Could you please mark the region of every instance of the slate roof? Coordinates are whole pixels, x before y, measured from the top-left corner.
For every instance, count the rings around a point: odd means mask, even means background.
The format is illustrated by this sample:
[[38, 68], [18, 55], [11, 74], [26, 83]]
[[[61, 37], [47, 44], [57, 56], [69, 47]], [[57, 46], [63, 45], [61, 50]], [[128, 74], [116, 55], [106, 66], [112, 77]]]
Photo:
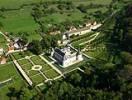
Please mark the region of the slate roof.
[[60, 55], [63, 56], [65, 56], [65, 53], [60, 50], [61, 49], [56, 48], [55, 51], [56, 52]]

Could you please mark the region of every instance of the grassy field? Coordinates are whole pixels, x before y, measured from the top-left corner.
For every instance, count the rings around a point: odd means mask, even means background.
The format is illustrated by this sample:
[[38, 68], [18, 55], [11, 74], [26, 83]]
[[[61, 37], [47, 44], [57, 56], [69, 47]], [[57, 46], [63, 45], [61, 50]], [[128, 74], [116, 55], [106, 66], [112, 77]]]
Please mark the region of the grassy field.
[[6, 45], [7, 42], [3, 36], [3, 35], [0, 34], [0, 48], [4, 48], [5, 51], [7, 48], [7, 43]]
[[10, 63], [8, 64], [0, 65], [0, 82], [4, 81], [10, 78], [12, 78], [12, 81], [6, 84], [6, 83], [2, 85], [1, 83], [0, 88], [0, 99], [3, 100], [8, 100], [8, 97], [6, 95], [7, 92], [9, 92], [8, 88], [11, 87], [16, 87], [14, 88], [18, 89], [22, 86], [25, 86], [26, 85], [22, 78], [19, 74], [18, 72], [17, 74], [17, 70], [16, 70], [14, 65], [12, 64], [14, 63]]
[[[0, 0], [0, 5], [1, 7], [10, 8], [17, 8], [22, 5], [25, 4], [38, 3], [41, 1], [43, 2], [48, 1], [56, 1], [54, 0]], [[77, 5], [81, 3], [84, 4], [96, 3], [97, 4], [103, 4], [107, 5], [112, 1], [110, 0], [104, 0], [106, 1], [102, 0], [66, 0], [68, 1], [72, 1]]]
[[0, 18], [0, 22], [2, 22], [3, 26], [2, 30], [8, 32], [12, 32], [13, 34], [11, 35], [15, 36], [19, 36], [18, 33], [19, 32], [28, 32], [28, 36], [26, 37], [30, 40], [28, 41], [35, 40], [39, 40], [41, 39], [41, 35], [40, 37], [39, 33], [37, 33], [34, 31], [38, 29], [38, 24], [36, 23], [31, 15], [31, 7], [24, 7], [24, 9], [19, 10], [7, 11], [3, 12], [3, 16], [6, 18]]
[[22, 31], [28, 32], [32, 32], [38, 28], [38, 26], [35, 22], [31, 15], [31, 7], [24, 7], [24, 8], [20, 10], [6, 11], [3, 13], [3, 16], [6, 18], [0, 18], [0, 20], [3, 24], [4, 28], [5, 31], [12, 32], [20, 32], [18, 31], [22, 32], [20, 31], [24, 32]]
[[[20, 10], [9, 11], [5, 11], [3, 15], [6, 17], [4, 19], [0, 19], [0, 20], [3, 24], [4, 28], [5, 31], [14, 32], [24, 31], [31, 32], [37, 29], [38, 27], [38, 26], [34, 21], [31, 15], [31, 12], [32, 6], [27, 6], [22, 9]], [[54, 24], [55, 23], [61, 22], [67, 19], [74, 20], [81, 20], [84, 16], [85, 14], [82, 13], [77, 10], [74, 11], [76, 12], [71, 12], [62, 14], [56, 13], [51, 15], [45, 16], [43, 20], [53, 20]], [[16, 0], [0, 0], [0, 7], [11, 8], [15, 8], [19, 7], [23, 4], [39, 3], [40, 1], [44, 2], [45, 1], [54, 1], [52, 0], [18, 0], [20, 1]], [[87, 5], [92, 3], [93, 4], [100, 4], [107, 5], [112, 1], [110, 0], [88, 0], [90, 1], [86, 0], [81, 0], [83, 1], [77, 0], [70, 0], [73, 1], [74, 5], [76, 6], [80, 4], [87, 4]], [[103, 11], [101, 12], [105, 12], [107, 8], [105, 7], [101, 7], [103, 8], [88, 9], [88, 13], [94, 12], [98, 10]], [[49, 8], [53, 6], [54, 5], [50, 5]], [[67, 16], [67, 14], [70, 14], [70, 16]]]
[[[74, 21], [83, 21], [85, 16], [87, 15], [92, 18], [92, 20], [96, 19], [92, 16], [92, 12], [93, 13], [97, 11], [100, 11], [104, 13], [105, 12], [108, 10], [107, 7], [110, 3], [112, 0], [105, 0], [107, 1], [99, 0], [81, 0], [83, 1], [77, 0], [71, 0], [75, 6], [76, 7], [81, 4], [87, 5], [94, 4], [101, 4], [105, 6], [103, 7], [95, 8], [91, 8], [87, 9], [87, 13], [83, 13], [81, 12], [77, 9], [75, 9], [71, 11], [67, 11], [63, 10], [65, 11], [62, 10], [60, 13], [60, 11], [57, 7], [57, 5], [51, 5], [50, 4], [49, 9], [50, 7], [55, 9], [59, 11], [56, 13], [50, 14], [41, 18], [41, 22], [42, 21], [50, 22], [50, 24], [58, 24], [67, 20]], [[47, 26], [49, 24], [48, 22]]]
[[25, 4], [37, 3], [41, 1], [42, 0], [0, 0], [0, 7], [10, 8], [8, 9], [12, 8], [10, 9], [14, 8], [17, 8], [22, 5]]

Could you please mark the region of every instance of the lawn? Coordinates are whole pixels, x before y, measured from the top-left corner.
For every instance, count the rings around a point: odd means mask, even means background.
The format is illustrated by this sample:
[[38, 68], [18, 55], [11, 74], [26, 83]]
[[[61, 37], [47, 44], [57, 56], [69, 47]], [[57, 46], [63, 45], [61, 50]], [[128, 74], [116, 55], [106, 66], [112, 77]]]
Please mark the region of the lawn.
[[67, 11], [65, 14], [65, 12], [62, 14], [58, 13], [54, 13], [50, 15], [46, 16], [41, 19], [42, 20], [49, 22], [52, 22], [54, 24], [60, 23], [65, 21], [68, 20], [74, 21], [77, 20], [83, 20], [83, 18], [85, 15], [86, 14], [82, 14], [82, 13], [78, 11], [73, 11], [75, 12], [71, 12], [67, 13]]
[[25, 51], [23, 52], [17, 52], [12, 54], [13, 56], [16, 60], [21, 59], [27, 56], [35, 56], [29, 51]]
[[[0, 18], [0, 23], [1, 21], [3, 25], [3, 29], [2, 30], [9, 32], [13, 32], [13, 36], [19, 36], [18, 33], [19, 32], [28, 32], [29, 34], [29, 36], [27, 36], [30, 41], [35, 39], [40, 40], [41, 38], [41, 37], [38, 32], [37, 34], [35, 31], [36, 30], [39, 28], [39, 25], [36, 23], [31, 15], [33, 5], [29, 5], [28, 6], [24, 6], [23, 8], [19, 10], [15, 10], [7, 11], [2, 12], [5, 18]], [[45, 21], [50, 22], [46, 24], [57, 24], [63, 22], [67, 20], [75, 21], [75, 20], [79, 21], [84, 20], [84, 16], [87, 15], [92, 16], [91, 18], [95, 19], [94, 18], [91, 14], [92, 13], [98, 10], [103, 11], [101, 12], [106, 12], [107, 8], [108, 7], [101, 7], [97, 8], [88, 9], [88, 13], [83, 13], [76, 9], [72, 11], [64, 11], [62, 10], [63, 13], [57, 12], [59, 13], [48, 14], [50, 15], [45, 16], [40, 19], [41, 21]], [[10, 8], [19, 8], [21, 5], [26, 4], [39, 3], [41, 1], [43, 2], [48, 1], [52, 1], [54, 0], [18, 0], [0, 0], [0, 5], [1, 7]], [[78, 6], [80, 4], [88, 4], [86, 5], [93, 4], [98, 4], [107, 5], [112, 1], [110, 0], [89, 0], [82, 0], [84, 1], [76, 0], [71, 0], [75, 6]], [[53, 7], [57, 9], [57, 4], [52, 4], [47, 8], [53, 8]]]
[[[11, 62], [11, 64], [8, 64], [0, 65], [0, 81], [3, 81], [9, 78], [14, 77], [14, 76], [16, 72], [14, 70], [14, 66]], [[7, 73], [8, 73], [8, 74], [7, 75]]]
[[41, 71], [48, 77], [46, 78], [51, 78], [51, 79], [56, 77], [60, 75], [53, 69], [44, 61], [38, 56], [34, 56], [30, 58], [32, 59], [31, 60], [37, 65], [41, 65], [42, 67]]
[[18, 62], [20, 65], [24, 65], [30, 62], [26, 59], [21, 59], [23, 60], [18, 60]]
[[22, 5], [25, 4], [37, 3], [41, 1], [42, 0], [0, 0], [0, 6], [3, 7], [10, 9], [13, 8], [17, 8]]
[[[12, 8], [17, 8], [22, 5], [25, 4], [38, 3], [41, 1], [56, 1], [54, 0], [0, 0], [0, 5], [1, 7]], [[90, 3], [96, 4], [94, 3], [98, 4], [102, 4], [107, 5], [113, 0], [70, 0], [73, 1], [75, 5], [79, 5], [80, 3], [83, 4], [92, 4]]]
[[28, 31], [26, 32], [34, 32], [34, 29], [35, 31], [38, 27], [38, 26], [35, 22], [31, 15], [31, 7], [26, 7], [20, 10], [7, 11], [3, 12], [3, 16], [6, 18], [0, 18], [0, 20], [3, 24], [4, 28], [4, 30], [10, 32], [14, 32], [14, 34], [18, 32], [24, 31], [24, 32]]
[[51, 79], [55, 78], [56, 77], [60, 75], [56, 72], [56, 71], [52, 69], [53, 70], [50, 70], [46, 72], [44, 72], [47, 77]]
[[7, 42], [4, 37], [0, 34], [0, 48], [4, 48], [2, 49], [7, 50]]
[[87, 5], [92, 3], [93, 4], [99, 4], [106, 5], [110, 4], [112, 0], [73, 0], [77, 2], [73, 2], [77, 5], [81, 4], [79, 3]]
[[31, 78], [35, 84], [38, 84], [44, 82], [46, 79], [41, 75], [37, 75], [32, 77]]
[[8, 88], [11, 87], [16, 87], [14, 88], [18, 89], [22, 86], [25, 86], [27, 84], [25, 82], [17, 71], [14, 65], [12, 64], [14, 63], [10, 63], [8, 64], [0, 65], [0, 82], [4, 81], [10, 78], [12, 78], [12, 81], [6, 84], [0, 85], [0, 99], [3, 100], [9, 100], [9, 98], [5, 95], [9, 92]]
[[33, 65], [30, 63], [25, 64], [20, 66], [25, 70], [31, 70], [31, 69]]

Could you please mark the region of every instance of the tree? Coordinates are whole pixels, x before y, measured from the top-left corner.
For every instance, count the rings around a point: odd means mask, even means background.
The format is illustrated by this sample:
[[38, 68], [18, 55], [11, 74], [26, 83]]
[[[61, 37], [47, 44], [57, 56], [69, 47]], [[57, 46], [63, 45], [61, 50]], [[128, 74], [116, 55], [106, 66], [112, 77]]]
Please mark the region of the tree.
[[47, 51], [50, 49], [51, 45], [51, 36], [49, 35], [44, 35], [42, 41], [41, 39], [41, 44], [42, 48], [46, 50]]
[[61, 38], [61, 35], [60, 34], [54, 35], [50, 35], [46, 34], [45, 36], [44, 34], [42, 41], [41, 39], [41, 44], [43, 48], [43, 49], [47, 51], [48, 54], [50, 52], [48, 51], [52, 48], [54, 48], [58, 46], [58, 40], [62, 39]]
[[1, 21], [0, 24], [0, 30], [3, 26], [2, 22]]
[[124, 52], [126, 51], [120, 53], [123, 64], [132, 64], [132, 55], [128, 52]]
[[42, 45], [41, 47], [40, 41], [36, 40], [34, 40], [29, 44], [29, 48], [32, 53], [33, 51], [33, 53], [38, 55], [42, 53], [43, 49], [42, 51]]
[[69, 78], [69, 79], [73, 84], [78, 85], [80, 82], [82, 78], [79, 73], [76, 73], [72, 74]]
[[87, 13], [87, 8], [84, 4], [80, 4], [77, 8], [78, 9], [83, 13]]

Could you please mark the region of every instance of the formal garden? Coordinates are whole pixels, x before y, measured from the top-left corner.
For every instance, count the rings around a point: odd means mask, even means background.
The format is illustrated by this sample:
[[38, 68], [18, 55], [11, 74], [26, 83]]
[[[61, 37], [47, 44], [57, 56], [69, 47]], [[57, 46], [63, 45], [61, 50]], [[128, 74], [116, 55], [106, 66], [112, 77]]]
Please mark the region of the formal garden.
[[57, 72], [49, 65], [41, 58], [39, 58], [41, 57], [36, 55], [30, 54], [32, 53], [27, 51], [25, 52], [13, 53], [12, 56], [13, 54], [13, 58], [15, 58], [19, 64], [29, 77], [33, 82], [36, 86], [37, 85], [41, 83], [43, 83], [49, 80], [54, 80], [54, 78], [58, 77], [60, 74]]
[[[39, 100], [42, 96], [45, 100], [49, 100], [58, 99], [63, 100], [64, 98], [69, 99], [70, 96], [74, 100], [78, 97], [80, 99], [84, 99], [84, 96], [89, 99], [97, 100], [99, 98], [102, 100], [112, 99], [111, 100], [115, 99], [119, 100], [122, 98], [126, 98], [129, 100], [131, 98], [131, 61], [132, 55], [127, 51], [131, 51], [131, 38], [126, 39], [127, 35], [131, 36], [130, 35], [130, 30], [129, 29], [128, 33], [125, 37], [125, 43], [122, 39], [122, 30], [124, 31], [131, 28], [129, 27], [131, 20], [124, 20], [125, 18], [130, 17], [131, 13], [131, 7], [125, 8], [124, 12], [117, 13], [124, 7], [132, 0], [64, 0], [0, 0], [0, 31], [4, 32], [8, 32], [7, 36], [11, 38], [17, 37], [21, 37], [25, 39], [27, 43], [31, 44], [33, 51], [28, 51], [16, 52], [9, 55], [9, 61], [5, 64], [0, 66], [0, 99], [3, 100], [16, 99], [21, 100]], [[51, 58], [44, 54], [42, 55], [43, 52], [47, 53], [52, 47], [57, 47], [57, 42], [60, 38], [60, 35], [49, 35], [48, 33], [60, 31], [62, 33], [68, 30], [71, 26], [75, 26], [76, 29], [80, 29], [87, 22], [91, 22], [94, 21], [98, 21], [96, 22], [105, 24], [99, 29], [81, 36], [73, 37], [71, 38], [71, 42], [72, 46], [76, 49], [80, 48], [85, 56], [85, 60], [69, 67], [64, 69], [59, 65]], [[33, 83], [32, 88], [28, 85], [17, 68], [13, 60], [15, 60], [18, 64], [24, 71]], [[128, 28], [124, 27], [122, 29], [122, 21], [118, 20], [115, 16], [122, 14], [120, 13], [125, 13], [123, 17], [119, 18], [129, 23]], [[0, 33], [0, 47], [7, 49], [7, 42]], [[117, 36], [120, 40], [119, 39], [120, 43], [118, 41], [114, 41]], [[36, 86], [40, 86], [40, 90], [37, 90]], [[95, 59], [88, 59], [88, 57], [91, 57]], [[61, 73], [61, 74], [55, 69], [57, 68]], [[52, 82], [49, 84], [44, 84], [47, 82]], [[118, 44], [116, 46], [110, 44], [114, 44]], [[57, 79], [59, 81], [51, 81]], [[62, 78], [63, 74], [66, 77]], [[75, 71], [76, 69], [81, 71]], [[122, 43], [123, 46], [119, 44]], [[88, 41], [92, 40], [92, 42]], [[112, 17], [114, 20], [113, 22]]]

